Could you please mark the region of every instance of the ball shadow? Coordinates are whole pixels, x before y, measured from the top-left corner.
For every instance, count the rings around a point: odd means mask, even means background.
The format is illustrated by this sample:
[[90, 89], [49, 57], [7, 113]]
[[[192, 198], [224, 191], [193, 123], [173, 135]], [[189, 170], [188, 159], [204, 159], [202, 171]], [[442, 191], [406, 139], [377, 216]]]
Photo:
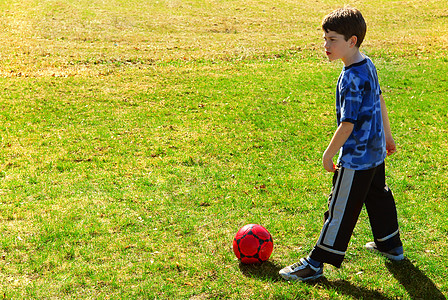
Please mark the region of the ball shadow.
[[262, 280], [273, 281], [279, 281], [281, 278], [278, 273], [281, 268], [279, 265], [272, 261], [269, 260], [259, 264], [247, 264], [239, 263], [239, 268], [243, 275], [247, 277], [257, 278]]

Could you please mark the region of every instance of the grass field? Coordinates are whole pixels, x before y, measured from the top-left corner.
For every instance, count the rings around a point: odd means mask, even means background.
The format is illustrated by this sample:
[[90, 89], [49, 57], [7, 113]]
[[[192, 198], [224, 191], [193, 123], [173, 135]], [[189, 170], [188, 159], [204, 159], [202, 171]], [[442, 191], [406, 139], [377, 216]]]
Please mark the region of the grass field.
[[[371, 236], [366, 213], [362, 212], [342, 268], [326, 267], [324, 279], [310, 283], [288, 283], [277, 277], [278, 270], [310, 252], [318, 236], [332, 178], [321, 166], [321, 156], [335, 128], [334, 90], [341, 63], [327, 63], [322, 50], [322, 34], [319, 24], [324, 15], [346, 2], [310, 0], [259, 1], [167, 0], [149, 1], [97, 0], [0, 0], [0, 245], [0, 297], [7, 299], [446, 299], [448, 295], [448, 223], [446, 219], [448, 190], [448, 81], [448, 11], [445, 0], [377, 0], [353, 1], [353, 5], [361, 9], [369, 26], [363, 50], [376, 64], [399, 152], [387, 159], [387, 180], [395, 195], [407, 261], [395, 264], [362, 249]], [[231, 251], [232, 239], [237, 230], [246, 223], [260, 223], [272, 233], [275, 249], [269, 261], [259, 266], [241, 266]]]

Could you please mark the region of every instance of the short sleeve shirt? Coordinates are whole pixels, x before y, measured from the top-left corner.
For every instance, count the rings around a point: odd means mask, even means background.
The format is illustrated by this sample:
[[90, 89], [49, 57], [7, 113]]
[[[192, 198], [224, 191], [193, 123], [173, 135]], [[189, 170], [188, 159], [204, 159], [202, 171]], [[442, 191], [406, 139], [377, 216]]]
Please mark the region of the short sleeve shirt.
[[376, 68], [370, 58], [366, 57], [363, 61], [343, 68], [338, 80], [336, 95], [336, 107], [337, 121], [338, 125], [342, 122], [349, 122], [354, 124], [354, 128], [352, 133], [341, 149], [339, 154], [338, 163], [343, 167], [355, 170], [364, 170], [376, 167], [382, 163], [386, 156], [386, 145], [382, 120], [380, 96], [381, 94]]

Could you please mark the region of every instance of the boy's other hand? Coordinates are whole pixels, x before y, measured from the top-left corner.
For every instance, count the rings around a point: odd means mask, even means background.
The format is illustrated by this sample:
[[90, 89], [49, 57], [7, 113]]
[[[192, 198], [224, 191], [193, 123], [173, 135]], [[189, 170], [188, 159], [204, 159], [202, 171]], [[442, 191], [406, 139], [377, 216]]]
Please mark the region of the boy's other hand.
[[396, 145], [394, 139], [391, 137], [386, 137], [386, 146], [387, 156], [394, 154], [396, 151]]

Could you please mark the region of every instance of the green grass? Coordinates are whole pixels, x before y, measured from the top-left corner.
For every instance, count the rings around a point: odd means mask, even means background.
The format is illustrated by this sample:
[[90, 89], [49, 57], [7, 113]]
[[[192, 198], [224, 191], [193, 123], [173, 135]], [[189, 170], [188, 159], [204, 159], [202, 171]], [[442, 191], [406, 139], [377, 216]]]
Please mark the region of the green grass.
[[[326, 62], [321, 47], [320, 21], [326, 13], [341, 5], [338, 1], [266, 2], [207, 1], [0, 1], [1, 48], [0, 77], [0, 295], [7, 299], [413, 299], [445, 299], [448, 295], [447, 224], [448, 169], [445, 158], [448, 148], [447, 71], [447, 9], [444, 1], [363, 1], [356, 4], [363, 12], [370, 28], [363, 49], [376, 62], [399, 152], [387, 159], [387, 179], [395, 195], [407, 261], [395, 265], [362, 249], [371, 236], [366, 213], [362, 212], [342, 269], [326, 267], [326, 278], [309, 284], [284, 282], [276, 275], [279, 269], [308, 253], [317, 239], [332, 177], [320, 165], [321, 156], [334, 130], [334, 91], [341, 64]], [[275, 249], [269, 261], [259, 266], [241, 266], [231, 252], [232, 239], [238, 228], [247, 223], [261, 223], [273, 234]]]

